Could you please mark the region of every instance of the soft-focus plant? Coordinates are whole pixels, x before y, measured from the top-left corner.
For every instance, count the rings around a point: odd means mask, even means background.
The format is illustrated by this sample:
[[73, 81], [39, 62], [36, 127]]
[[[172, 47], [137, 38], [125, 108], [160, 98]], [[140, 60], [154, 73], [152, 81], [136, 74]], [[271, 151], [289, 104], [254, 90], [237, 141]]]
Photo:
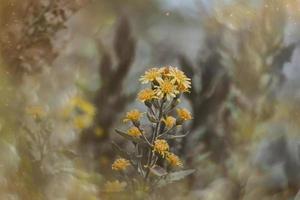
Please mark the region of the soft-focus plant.
[[[178, 107], [181, 95], [188, 92], [191, 87], [190, 79], [182, 71], [175, 67], [167, 66], [169, 67], [155, 68], [149, 69], [139, 80], [144, 84], [150, 85], [138, 93], [137, 99], [143, 103], [147, 109], [145, 113], [135, 109], [128, 111], [123, 121], [131, 125], [127, 131], [123, 131], [116, 129], [116, 132], [127, 140], [131, 141], [135, 150], [131, 153], [121, 149], [117, 144], [113, 143], [113, 147], [121, 158], [116, 159], [112, 165], [112, 169], [120, 173], [126, 182], [126, 188], [134, 190], [150, 191], [182, 178], [192, 173], [195, 170], [185, 170], [173, 172], [176, 168], [184, 167], [180, 158], [172, 152], [172, 148], [169, 141], [178, 138], [186, 137], [186, 134], [178, 134], [180, 127], [187, 121], [192, 119], [192, 115], [187, 109]], [[118, 186], [125, 188], [124, 183], [118, 182], [109, 182], [106, 186]], [[145, 124], [143, 119], [146, 115]], [[127, 174], [131, 175], [129, 180]]]
[[0, 40], [1, 46], [0, 51], [4, 59], [10, 66], [7, 70], [21, 76], [27, 73], [31, 74], [41, 72], [44, 66], [50, 65], [57, 56], [58, 51], [53, 44], [53, 41], [57, 32], [66, 28], [65, 22], [72, 16], [72, 14], [84, 5], [83, 1], [55, 0], [47, 0], [43, 1], [31, 0], [26, 1], [21, 4], [18, 0], [11, 1], [2, 1], [0, 13], [1, 17], [0, 25], [3, 27], [0, 36], [1, 36]]
[[[95, 118], [93, 126], [82, 135], [82, 141], [88, 143], [99, 143], [108, 139], [111, 128], [117, 118], [119, 112], [123, 111], [127, 104], [133, 100], [135, 95], [131, 94], [126, 94], [122, 92], [124, 86], [124, 82], [132, 66], [135, 56], [136, 42], [133, 36], [129, 21], [124, 15], [118, 20], [113, 42], [113, 52], [112, 54], [99, 41], [99, 50], [102, 54], [102, 58], [99, 65], [99, 73], [101, 84], [94, 96], [93, 102], [95, 106], [96, 112]], [[116, 64], [114, 67], [114, 55], [116, 58]]]
[[94, 105], [89, 102], [81, 97], [77, 96], [73, 97], [63, 111], [63, 117], [69, 121], [71, 121], [71, 123], [76, 129], [81, 130], [90, 127], [93, 123], [94, 117], [96, 113], [96, 111]]

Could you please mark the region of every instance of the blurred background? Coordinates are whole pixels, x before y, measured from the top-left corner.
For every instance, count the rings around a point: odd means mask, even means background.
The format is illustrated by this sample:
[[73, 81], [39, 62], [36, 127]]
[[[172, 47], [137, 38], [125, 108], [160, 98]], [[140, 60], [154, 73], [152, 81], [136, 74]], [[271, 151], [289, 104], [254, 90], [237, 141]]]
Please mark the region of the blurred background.
[[[250, 200], [254, 199], [275, 200], [300, 199], [300, 115], [300, 53], [299, 49], [300, 31], [300, 0], [103, 0], [1, 0], [0, 5], [0, 163], [0, 200], [65, 199], [157, 199]], [[167, 65], [178, 66], [192, 79], [192, 90], [180, 103], [190, 108], [194, 119], [184, 128], [191, 133], [176, 143], [176, 152], [182, 160], [186, 169], [196, 169], [195, 173], [183, 180], [160, 189], [154, 197], [124, 193], [112, 195], [103, 194], [104, 182], [112, 179], [111, 164], [116, 156], [111, 146], [111, 140], [126, 148], [129, 144], [114, 133], [114, 128], [123, 127], [122, 117], [127, 110], [134, 107], [143, 109], [143, 105], [135, 101], [137, 92], [141, 88], [138, 78], [148, 68]]]

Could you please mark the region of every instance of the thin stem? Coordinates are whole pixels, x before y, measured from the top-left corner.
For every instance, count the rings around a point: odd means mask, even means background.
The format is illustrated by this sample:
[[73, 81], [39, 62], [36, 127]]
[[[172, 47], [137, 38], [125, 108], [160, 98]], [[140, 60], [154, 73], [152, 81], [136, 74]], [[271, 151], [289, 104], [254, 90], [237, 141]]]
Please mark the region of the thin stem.
[[[158, 122], [156, 122], [156, 125], [154, 133], [152, 136], [151, 142], [153, 146], [153, 144], [154, 142], [157, 137], [159, 128], [160, 126], [162, 116], [163, 112], [163, 106], [165, 102], [165, 100], [163, 99], [160, 106], [159, 111]], [[153, 157], [155, 157], [155, 153], [153, 152], [151, 148], [150, 147], [149, 152], [147, 163], [147, 167], [148, 167], [145, 177], [145, 179], [146, 181], [149, 175], [150, 169], [151, 162], [152, 164]]]
[[173, 127], [165, 131], [161, 134], [156, 137], [159, 138], [160, 138], [174, 129], [175, 129], [176, 126], [173, 126]]
[[136, 126], [138, 128], [142, 135], [144, 139], [151, 148], [152, 146], [152, 145], [145, 135], [143, 131], [140, 127]]

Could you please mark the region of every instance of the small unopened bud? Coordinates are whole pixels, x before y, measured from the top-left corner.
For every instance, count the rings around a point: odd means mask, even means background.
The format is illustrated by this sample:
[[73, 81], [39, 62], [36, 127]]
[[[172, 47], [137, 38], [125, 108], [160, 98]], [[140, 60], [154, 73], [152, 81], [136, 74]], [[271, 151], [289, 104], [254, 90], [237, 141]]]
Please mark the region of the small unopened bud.
[[151, 108], [152, 104], [151, 101], [148, 100], [143, 103], [148, 107]]

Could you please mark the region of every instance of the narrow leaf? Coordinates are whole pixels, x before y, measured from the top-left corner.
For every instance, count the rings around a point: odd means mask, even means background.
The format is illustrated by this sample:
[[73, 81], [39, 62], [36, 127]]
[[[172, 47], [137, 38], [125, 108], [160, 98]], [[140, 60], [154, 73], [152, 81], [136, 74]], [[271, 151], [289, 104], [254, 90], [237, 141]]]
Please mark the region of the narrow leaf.
[[112, 142], [112, 147], [115, 152], [120, 156], [128, 160], [130, 160], [130, 154], [125, 151], [122, 150], [116, 143]]
[[154, 123], [158, 122], [157, 121], [155, 117], [155, 116], [148, 112], [147, 113], [147, 117], [150, 122]]
[[176, 139], [186, 137], [190, 132], [187, 133], [182, 135], [173, 135], [167, 134], [164, 138], [168, 140], [171, 139]]
[[142, 142], [142, 140], [140, 138], [131, 136], [126, 133], [121, 131], [117, 129], [115, 129], [116, 133], [117, 133], [123, 137], [131, 141], [138, 143]]
[[189, 170], [184, 170], [171, 173], [168, 174], [165, 178], [166, 179], [163, 179], [158, 182], [158, 186], [161, 187], [174, 182], [177, 181], [178, 181], [195, 172], [194, 168]]

